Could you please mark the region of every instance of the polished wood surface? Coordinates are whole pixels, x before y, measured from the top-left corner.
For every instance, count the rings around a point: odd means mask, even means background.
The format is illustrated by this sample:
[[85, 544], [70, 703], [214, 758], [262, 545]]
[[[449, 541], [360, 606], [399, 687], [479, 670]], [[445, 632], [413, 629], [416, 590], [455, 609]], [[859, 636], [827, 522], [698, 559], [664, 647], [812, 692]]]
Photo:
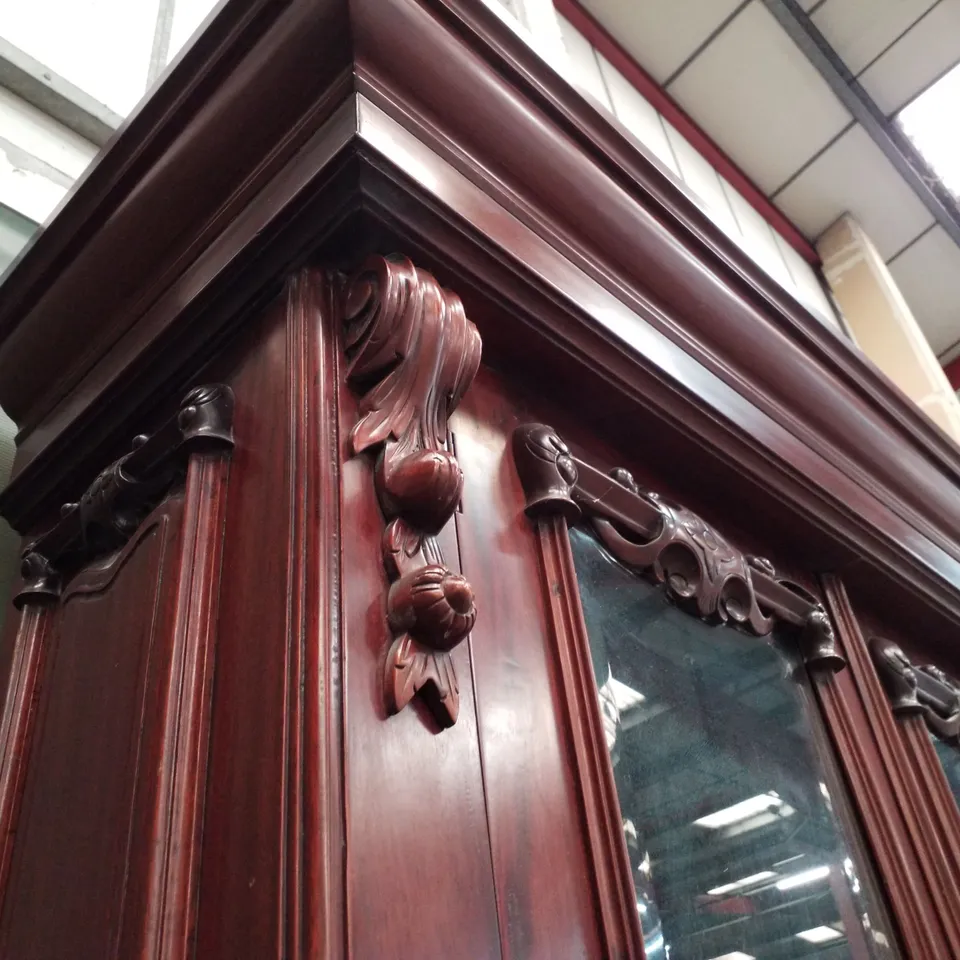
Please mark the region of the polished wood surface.
[[581, 797], [569, 724], [577, 721], [567, 716], [560, 663], [556, 659], [548, 601], [543, 592], [535, 533], [523, 513], [524, 496], [511, 454], [512, 431], [519, 421], [516, 403], [499, 378], [483, 368], [452, 421], [458, 458], [467, 476], [462, 514], [457, 516], [464, 571], [477, 592], [480, 615], [470, 640], [478, 714], [477, 726], [502, 955], [506, 958], [602, 957], [609, 932], [597, 928], [599, 913], [619, 912], [618, 906], [601, 906], [596, 897], [591, 850], [584, 830], [587, 813]]
[[[898, 728], [863, 640], [865, 628], [954, 669], [960, 612], [960, 452], [850, 345], [803, 310], [723, 235], [658, 166], [549, 68], [485, 6], [472, 0], [233, 0], [124, 130], [7, 280], [0, 309], [0, 402], [20, 426], [16, 467], [0, 509], [25, 536], [24, 574], [0, 663], [10, 664], [0, 730], [0, 956], [400, 960], [642, 958], [642, 937], [563, 517], [532, 522], [512, 443], [518, 425], [550, 422], [586, 478], [570, 502], [598, 513], [623, 561], [656, 578], [665, 520], [641, 488], [677, 501], [669, 547], [723, 530], [723, 559], [735, 566], [743, 611], [711, 601], [695, 612], [768, 631], [769, 614], [810, 632], [807, 653], [844, 671], [818, 671], [815, 706], [842, 766], [852, 808], [877, 868], [904, 958], [960, 957], [958, 814], [916, 730]], [[152, 454], [190, 424], [183, 397], [197, 384], [219, 385], [235, 402], [231, 442]], [[407, 685], [397, 644], [411, 637], [440, 667]]]
[[906, 957], [933, 958], [956, 955], [956, 930], [952, 922], [952, 893], [940, 885], [939, 862], [930, 858], [930, 846], [940, 842], [925, 819], [930, 799], [919, 794], [911, 778], [908, 759], [878, 678], [873, 669], [860, 627], [841, 581], [825, 577], [824, 587], [827, 604], [837, 628], [838, 644], [848, 663], [848, 669], [817, 684], [816, 691], [872, 850], [878, 864], [891, 909], [895, 913]]
[[43, 672], [52, 617], [46, 604], [30, 604], [17, 616], [8, 613], [8, 623], [16, 621], [16, 632], [12, 642], [11, 661], [0, 726], [0, 841], [0, 897], [6, 888], [11, 853], [17, 827], [17, 822], [39, 698], [38, 682]]
[[156, 794], [155, 772], [161, 757], [160, 729], [154, 718], [162, 714], [164, 678], [169, 668], [169, 651], [165, 642], [173, 623], [169, 583], [175, 580], [182, 502], [170, 499], [159, 507], [122, 551], [106, 563], [84, 571], [67, 585], [52, 625], [35, 730], [27, 762], [24, 792], [0, 920], [0, 956], [48, 958], [76, 956], [124, 957], [137, 953], [146, 906], [145, 867], [152, 860], [151, 823]]
[[162, 740], [152, 836], [144, 940], [141, 957], [168, 960], [187, 955], [195, 933], [209, 741], [211, 694], [215, 670], [223, 522], [226, 508], [229, 457], [223, 453], [206, 453], [192, 457], [187, 467], [169, 670], [162, 709]]

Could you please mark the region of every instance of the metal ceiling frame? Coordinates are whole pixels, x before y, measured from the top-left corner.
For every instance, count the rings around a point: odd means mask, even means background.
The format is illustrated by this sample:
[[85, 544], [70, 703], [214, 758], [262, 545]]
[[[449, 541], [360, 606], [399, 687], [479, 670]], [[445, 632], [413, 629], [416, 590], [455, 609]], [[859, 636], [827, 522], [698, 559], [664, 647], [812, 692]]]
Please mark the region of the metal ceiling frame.
[[931, 214], [956, 244], [960, 247], [960, 203], [942, 183], [912, 142], [896, 123], [889, 119], [859, 82], [796, 0], [762, 0], [766, 7], [830, 87], [833, 92], [894, 166]]

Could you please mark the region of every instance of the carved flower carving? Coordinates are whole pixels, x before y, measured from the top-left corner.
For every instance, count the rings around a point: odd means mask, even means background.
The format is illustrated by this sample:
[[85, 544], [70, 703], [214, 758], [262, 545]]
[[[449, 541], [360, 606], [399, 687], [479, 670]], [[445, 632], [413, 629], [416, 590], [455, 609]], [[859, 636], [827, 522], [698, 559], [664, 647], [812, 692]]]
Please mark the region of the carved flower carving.
[[391, 586], [388, 598], [388, 614], [391, 626], [395, 633], [405, 632], [433, 650], [449, 651], [472, 630], [476, 619], [476, 610], [472, 588], [464, 577], [439, 564], [428, 564], [402, 577]]

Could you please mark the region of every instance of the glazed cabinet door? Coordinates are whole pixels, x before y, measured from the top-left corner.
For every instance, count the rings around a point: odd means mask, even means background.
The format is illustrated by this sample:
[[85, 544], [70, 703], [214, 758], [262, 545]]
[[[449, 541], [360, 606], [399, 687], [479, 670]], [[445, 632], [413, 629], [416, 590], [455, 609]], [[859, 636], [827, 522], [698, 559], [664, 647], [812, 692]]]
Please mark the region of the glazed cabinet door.
[[809, 589], [778, 574], [768, 559], [744, 555], [698, 515], [640, 487], [626, 470], [603, 470], [589, 454], [575, 455], [554, 430], [529, 420], [530, 399], [489, 371], [482, 371], [452, 424], [466, 483], [459, 526], [464, 572], [477, 591], [479, 615], [472, 636], [475, 686], [495, 877], [502, 898], [523, 895], [524, 910], [500, 912], [503, 935], [519, 955], [747, 960], [762, 957], [891, 960], [902, 955], [868, 842], [816, 692], [846, 668], [827, 609]]

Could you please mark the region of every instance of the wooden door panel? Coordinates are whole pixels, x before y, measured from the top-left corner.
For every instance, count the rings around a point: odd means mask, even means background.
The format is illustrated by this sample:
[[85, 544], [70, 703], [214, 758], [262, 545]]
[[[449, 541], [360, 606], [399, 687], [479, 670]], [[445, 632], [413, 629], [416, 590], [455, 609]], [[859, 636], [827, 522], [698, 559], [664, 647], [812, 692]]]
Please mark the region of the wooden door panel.
[[93, 959], [118, 956], [131, 857], [140, 838], [134, 835], [134, 797], [139, 777], [154, 782], [159, 743], [157, 719], [167, 656], [163, 637], [170, 613], [170, 581], [182, 503], [174, 498], [159, 507], [122, 551], [106, 563], [82, 571], [66, 587], [53, 624], [44, 674], [41, 679], [42, 699], [32, 747], [2, 921], [2, 955], [40, 960], [68, 957]]

